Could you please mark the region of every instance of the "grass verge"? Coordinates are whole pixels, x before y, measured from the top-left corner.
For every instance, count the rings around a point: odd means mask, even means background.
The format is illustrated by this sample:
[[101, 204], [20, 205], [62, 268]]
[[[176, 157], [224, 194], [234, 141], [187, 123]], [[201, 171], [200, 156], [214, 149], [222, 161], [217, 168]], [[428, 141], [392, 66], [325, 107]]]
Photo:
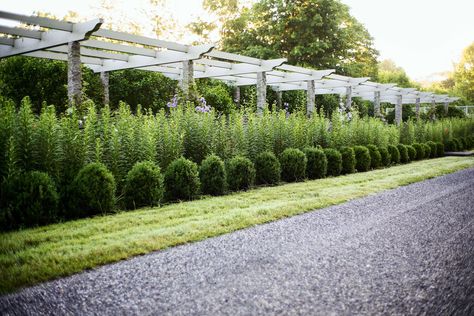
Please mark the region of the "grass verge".
[[68, 275], [101, 265], [181, 244], [200, 240], [240, 229], [344, 202], [370, 194], [438, 176], [474, 166], [474, 159], [470, 157], [447, 157], [422, 161], [364, 173], [257, 189], [245, 192], [170, 205], [160, 208], [153, 208], [56, 224], [43, 227], [0, 234], [0, 293], [7, 293], [25, 286]]

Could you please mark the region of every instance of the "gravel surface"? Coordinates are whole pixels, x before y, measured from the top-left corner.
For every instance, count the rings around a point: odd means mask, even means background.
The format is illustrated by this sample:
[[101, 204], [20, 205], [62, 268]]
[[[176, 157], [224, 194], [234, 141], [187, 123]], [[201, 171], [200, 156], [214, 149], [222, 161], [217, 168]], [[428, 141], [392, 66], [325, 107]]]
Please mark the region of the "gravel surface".
[[124, 314], [157, 315], [244, 315], [267, 314], [300, 315], [406, 314], [447, 315], [474, 315], [474, 168], [352, 201], [335, 207], [331, 207], [229, 234], [112, 264], [66, 278], [49, 282], [0, 298], [0, 314], [36, 314], [120, 315]]

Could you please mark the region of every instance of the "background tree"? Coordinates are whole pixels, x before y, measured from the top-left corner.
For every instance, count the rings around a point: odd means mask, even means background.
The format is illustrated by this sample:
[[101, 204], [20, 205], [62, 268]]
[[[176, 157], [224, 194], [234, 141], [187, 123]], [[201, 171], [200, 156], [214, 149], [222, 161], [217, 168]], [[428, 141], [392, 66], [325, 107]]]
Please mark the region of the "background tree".
[[464, 50], [460, 62], [455, 66], [454, 79], [454, 89], [458, 94], [466, 99], [470, 104], [474, 103], [474, 42]]
[[385, 83], [396, 83], [398, 87], [408, 88], [412, 87], [416, 87], [420, 86], [411, 81], [403, 68], [396, 65], [394, 61], [390, 60], [384, 60], [378, 64], [378, 74], [377, 78], [378, 82]]

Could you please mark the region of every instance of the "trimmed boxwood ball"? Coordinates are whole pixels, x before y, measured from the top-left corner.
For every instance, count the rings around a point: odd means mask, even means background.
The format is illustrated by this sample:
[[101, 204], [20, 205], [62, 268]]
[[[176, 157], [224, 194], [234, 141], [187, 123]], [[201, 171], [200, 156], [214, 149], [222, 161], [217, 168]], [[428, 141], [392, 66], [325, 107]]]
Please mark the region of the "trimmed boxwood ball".
[[310, 179], [314, 179], [325, 178], [327, 171], [327, 166], [328, 162], [323, 150], [319, 148], [311, 147], [306, 147], [303, 151], [306, 156], [307, 160], [306, 171], [306, 176]]
[[406, 145], [407, 150], [410, 162], [411, 161], [412, 161], [416, 160], [417, 154], [417, 152], [415, 148], [411, 145]]
[[356, 160], [356, 170], [359, 172], [364, 172], [369, 170], [370, 168], [371, 163], [371, 159], [369, 151], [367, 147], [363, 146], [355, 146], [353, 147], [354, 151]]
[[281, 168], [280, 163], [276, 156], [270, 151], [266, 151], [261, 153], [257, 155], [255, 162], [256, 176], [256, 184], [277, 184], [280, 180]]
[[397, 146], [392, 145], [388, 145], [387, 148], [388, 152], [390, 153], [391, 163], [392, 164], [396, 164], [400, 163], [400, 152]]
[[155, 163], [148, 161], [141, 162], [137, 162], [128, 173], [125, 179], [124, 192], [124, 199], [126, 208], [133, 209], [144, 206], [150, 206], [159, 205], [163, 197], [163, 179], [160, 168]]
[[458, 140], [461, 145], [463, 149], [461, 150], [465, 150], [469, 149], [468, 143], [464, 137], [459, 137]]
[[198, 194], [200, 187], [200, 183], [197, 164], [190, 160], [180, 157], [182, 158], [175, 159], [166, 169], [164, 180], [166, 200], [170, 201], [175, 200], [189, 200], [193, 198]]
[[443, 143], [439, 142], [434, 143], [436, 144], [436, 153], [437, 157], [443, 157], [444, 155], [444, 147]]
[[3, 184], [2, 195], [0, 201], [0, 229], [7, 230], [23, 227], [29, 227], [51, 223], [57, 219], [57, 210], [59, 198], [54, 182], [49, 175], [43, 172], [35, 171], [23, 173], [7, 178]]
[[400, 162], [403, 163], [408, 163], [411, 161], [407, 146], [403, 144], [399, 144], [396, 146], [399, 152], [400, 156]]
[[338, 150], [330, 148], [327, 148], [323, 150], [325, 154], [328, 162], [327, 169], [327, 175], [330, 176], [337, 176], [341, 174], [342, 168], [342, 156], [340, 152]]
[[424, 159], [425, 153], [424, 147], [419, 143], [413, 143], [412, 146], [415, 149], [416, 153], [415, 160], [420, 160]]
[[95, 215], [98, 214], [104, 214], [113, 210], [115, 203], [115, 194], [116, 186], [114, 178], [111, 172], [101, 163], [90, 163], [81, 169], [75, 178], [71, 186], [72, 197], [70, 210], [72, 211], [72, 217], [77, 217], [77, 218]]
[[286, 148], [282, 153], [280, 157], [281, 171], [281, 179], [287, 182], [292, 182], [304, 180], [307, 162], [307, 159], [305, 155], [301, 150], [293, 148]]
[[199, 172], [201, 187], [201, 193], [209, 195], [222, 195], [225, 193], [227, 182], [226, 172], [224, 163], [220, 157], [216, 155], [210, 155], [203, 160], [200, 168]]
[[432, 141], [428, 141], [427, 143], [426, 141], [426, 146], [427, 144], [430, 148], [430, 158], [436, 158], [438, 156], [437, 153], [437, 147], [436, 143]]
[[350, 147], [343, 147], [339, 149], [340, 154], [341, 152], [342, 160], [342, 169], [341, 173], [343, 174], [347, 174], [354, 173], [355, 171], [356, 160], [355, 157], [354, 149]]
[[459, 138], [455, 138], [452, 140], [456, 143], [457, 147], [457, 150], [460, 151], [464, 151], [465, 147], [464, 149], [464, 144], [462, 142]]
[[459, 150], [457, 142], [453, 139], [449, 140], [444, 143], [444, 150], [448, 152], [454, 152]]
[[426, 159], [430, 158], [431, 154], [431, 148], [428, 144], [424, 143], [421, 143], [422, 148], [423, 146], [424, 152], [424, 158]]
[[381, 165], [381, 155], [377, 147], [377, 146], [370, 144], [372, 145], [367, 145], [371, 159], [371, 161], [370, 168], [373, 169], [379, 168]]
[[389, 166], [391, 162], [391, 156], [387, 148], [388, 147], [378, 147], [379, 153], [380, 151], [381, 158], [381, 162], [382, 166]]
[[227, 177], [228, 185], [229, 189], [233, 191], [242, 190], [246, 190], [252, 187], [253, 183], [254, 184], [256, 173], [254, 165], [248, 158], [240, 156], [236, 156], [228, 161], [227, 166]]

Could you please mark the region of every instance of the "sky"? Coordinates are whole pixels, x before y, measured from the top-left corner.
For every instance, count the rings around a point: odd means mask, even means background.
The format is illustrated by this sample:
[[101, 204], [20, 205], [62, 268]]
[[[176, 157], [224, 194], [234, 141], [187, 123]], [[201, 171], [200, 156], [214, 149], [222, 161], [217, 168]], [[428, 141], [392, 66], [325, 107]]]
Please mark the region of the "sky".
[[[464, 48], [474, 41], [474, 0], [341, 0], [351, 8], [351, 12], [367, 29], [374, 38], [375, 46], [380, 53], [380, 59], [390, 59], [403, 68], [412, 79], [421, 81], [425, 80], [442, 79], [438, 74], [452, 70], [454, 63], [458, 61]], [[63, 16], [69, 11], [74, 11], [85, 17], [95, 17], [99, 11], [97, 4], [100, 0], [0, 0], [0, 9], [23, 14], [31, 14], [35, 11], [49, 12], [59, 17]], [[120, 12], [114, 12], [120, 19], [137, 21], [143, 28], [144, 35], [150, 35], [152, 28], [147, 22], [145, 5], [149, 0], [107, 0], [116, 4]], [[201, 0], [168, 0], [165, 10], [171, 16], [177, 19], [180, 24], [184, 25], [192, 21], [198, 16], [207, 17], [201, 6]]]

